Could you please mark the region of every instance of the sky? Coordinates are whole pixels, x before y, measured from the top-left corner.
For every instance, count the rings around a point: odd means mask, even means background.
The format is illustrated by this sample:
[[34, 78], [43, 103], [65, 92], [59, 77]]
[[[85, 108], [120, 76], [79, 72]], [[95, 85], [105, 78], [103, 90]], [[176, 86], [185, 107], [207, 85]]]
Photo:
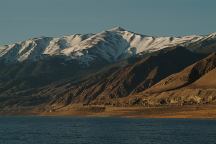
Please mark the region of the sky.
[[78, 33], [84, 34], [85, 33], [94, 33], [109, 29], [113, 27], [119, 26], [131, 31], [147, 35], [158, 36], [178, 36], [196, 34], [205, 35], [216, 31], [216, 0], [0, 0], [0, 45], [11, 43], [28, 39], [33, 37], [48, 36], [56, 37]]

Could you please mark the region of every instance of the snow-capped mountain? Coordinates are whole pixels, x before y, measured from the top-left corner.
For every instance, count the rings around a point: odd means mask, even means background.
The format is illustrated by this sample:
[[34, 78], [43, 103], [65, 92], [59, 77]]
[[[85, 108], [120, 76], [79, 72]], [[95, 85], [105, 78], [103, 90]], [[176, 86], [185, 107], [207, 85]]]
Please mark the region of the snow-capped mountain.
[[86, 35], [78, 34], [61, 37], [62, 38], [45, 37], [35, 38], [13, 44], [9, 45], [0, 46], [0, 58], [5, 60], [8, 62], [21, 62], [26, 60], [35, 61], [42, 58], [46, 56], [62, 56], [68, 59], [75, 59], [80, 61], [80, 63], [89, 64], [94, 60], [99, 58], [107, 61], [112, 62], [121, 59], [127, 58], [133, 55], [140, 54], [146, 52], [156, 51], [164, 48], [169, 47], [180, 45], [187, 45], [208, 39], [215, 39], [216, 35], [215, 33], [205, 36], [197, 36], [197, 35], [178, 37], [156, 37], [144, 35], [139, 34], [125, 30], [119, 27], [93, 34], [84, 34]]

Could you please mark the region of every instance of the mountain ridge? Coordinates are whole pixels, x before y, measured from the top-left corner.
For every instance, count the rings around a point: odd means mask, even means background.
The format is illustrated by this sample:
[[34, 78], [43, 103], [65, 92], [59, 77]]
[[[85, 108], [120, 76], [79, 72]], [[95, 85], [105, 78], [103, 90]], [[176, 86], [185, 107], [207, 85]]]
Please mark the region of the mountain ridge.
[[[88, 105], [130, 106], [157, 106], [173, 104], [201, 104], [214, 102], [214, 98], [212, 95], [216, 92], [214, 88], [215, 80], [210, 83], [205, 82], [209, 80], [216, 74], [212, 69], [216, 66], [214, 53], [206, 58], [210, 54], [216, 51], [216, 37], [215, 32], [209, 35], [203, 36], [165, 37], [153, 37], [128, 31], [120, 27], [110, 29], [94, 34], [78, 34], [56, 38], [49, 37], [35, 38], [8, 46], [0, 47], [0, 107], [5, 110], [24, 108], [58, 109], [60, 107], [67, 107], [75, 104]], [[168, 91], [164, 91], [168, 85], [160, 84], [160, 82], [170, 78], [172, 75], [177, 79], [170, 79], [174, 82], [172, 86]], [[202, 101], [206, 93], [208, 100]], [[199, 78], [201, 79], [196, 83], [192, 83]], [[184, 71], [185, 67], [190, 70]], [[155, 88], [158, 84], [160, 88]], [[160, 91], [151, 91], [163, 89]], [[197, 96], [198, 93], [203, 96]], [[209, 70], [210, 74], [206, 75]], [[185, 89], [180, 88], [185, 87]]]
[[72, 59], [78, 60], [81, 64], [90, 65], [97, 59], [109, 62], [113, 62], [124, 59], [130, 57], [134, 55], [138, 55], [147, 52], [157, 51], [164, 48], [169, 47], [180, 45], [187, 45], [201, 41], [210, 38], [215, 39], [216, 37], [214, 33], [209, 35], [203, 36], [193, 35], [189, 36], [177, 37], [163, 37], [149, 36], [135, 33], [124, 29], [120, 27], [117, 27], [107, 30], [94, 34], [77, 34], [66, 36], [60, 38], [46, 37], [34, 38], [24, 41], [9, 45], [0, 46], [0, 59], [2, 59], [9, 63], [14, 62], [21, 62], [27, 60], [36, 61], [45, 57], [60, 56], [65, 58], [68, 60]]

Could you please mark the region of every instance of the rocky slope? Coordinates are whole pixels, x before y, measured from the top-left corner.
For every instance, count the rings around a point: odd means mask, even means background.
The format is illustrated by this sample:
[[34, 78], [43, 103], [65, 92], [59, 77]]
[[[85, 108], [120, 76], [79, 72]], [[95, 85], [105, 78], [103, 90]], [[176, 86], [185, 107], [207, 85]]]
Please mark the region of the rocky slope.
[[198, 104], [215, 103], [216, 101], [216, 90], [215, 88], [216, 84], [214, 79], [215, 79], [216, 72], [215, 74], [216, 63], [216, 54], [214, 53], [199, 61], [179, 72], [180, 73], [173, 74], [162, 80], [150, 88], [144, 91], [137, 94], [130, 96], [136, 98], [131, 98], [135, 101], [136, 99], [137, 104], [146, 105], [179, 105], [194, 104]]
[[[203, 54], [194, 53], [190, 51], [183, 47], [176, 47], [178, 48], [165, 49], [159, 52], [144, 56], [145, 57], [139, 57], [120, 62], [102, 69], [94, 74], [82, 75], [80, 80], [75, 74], [75, 78], [71, 77], [64, 79], [60, 78], [60, 79], [49, 84], [40, 85], [40, 87], [23, 87], [24, 84], [21, 83], [21, 86], [17, 88], [17, 82], [12, 89], [13, 81], [9, 88], [2, 89], [0, 96], [3, 100], [1, 100], [2, 104], [0, 105], [11, 105], [9, 106], [19, 105], [24, 106], [29, 105], [46, 104], [54, 106], [57, 105], [61, 105], [65, 106], [71, 104], [77, 103], [92, 104], [115, 104], [112, 102], [119, 98], [126, 97], [131, 94], [133, 94], [145, 90], [169, 75], [177, 72], [189, 65], [204, 57]], [[43, 81], [41, 78], [37, 81]], [[16, 103], [10, 102], [12, 101], [16, 101]], [[35, 74], [37, 75], [41, 77], [41, 75]], [[25, 80], [21, 80], [22, 83]], [[184, 57], [184, 59], [180, 58]]]
[[89, 34], [83, 35], [79, 34], [58, 38], [46, 37], [36, 38], [10, 45], [0, 46], [0, 105], [1, 109], [7, 109], [25, 107], [57, 107], [80, 103], [85, 105], [88, 104], [125, 105], [142, 105], [146, 106], [165, 105], [175, 104], [176, 105], [209, 103], [214, 102], [215, 86], [214, 76], [215, 70], [215, 53], [204, 59], [208, 54], [216, 51], [216, 37], [215, 33], [205, 36], [164, 37], [155, 37], [137, 34], [118, 27], [95, 34]]

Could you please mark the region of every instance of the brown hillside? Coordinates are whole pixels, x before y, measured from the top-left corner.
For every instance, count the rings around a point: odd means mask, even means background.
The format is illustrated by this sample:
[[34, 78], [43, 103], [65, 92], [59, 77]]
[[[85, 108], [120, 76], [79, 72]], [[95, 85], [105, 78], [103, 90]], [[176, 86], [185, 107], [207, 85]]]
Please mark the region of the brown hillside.
[[22, 91], [16, 91], [16, 94], [12, 91], [8, 91], [2, 94], [2, 100], [0, 101], [4, 106], [11, 105], [9, 106], [18, 105], [25, 106], [42, 104], [57, 105], [68, 105], [73, 103], [98, 104], [112, 104], [112, 102], [119, 98], [126, 97], [133, 93], [137, 93], [146, 89], [168, 76], [181, 70], [191, 64], [201, 59], [204, 56], [190, 51], [182, 47], [178, 47], [171, 49], [163, 50], [153, 55], [147, 56], [127, 65], [119, 66], [112, 67], [97, 73], [94, 75], [90, 75], [84, 79], [76, 81], [68, 79], [53, 83], [43, 87], [37, 89], [33, 89]]
[[216, 54], [214, 53], [205, 58], [186, 68], [180, 72], [172, 75], [168, 77], [156, 84], [150, 88], [138, 94], [135, 94], [131, 96], [130, 97], [129, 104], [131, 100], [137, 104], [146, 105], [172, 105], [199, 104], [212, 103], [216, 102], [216, 79], [215, 81], [216, 71], [215, 69], [216, 65]]
[[147, 90], [145, 91], [151, 93], [167, 91], [177, 89], [188, 85], [195, 81], [201, 77], [205, 74], [210, 71], [216, 67], [216, 54], [214, 53], [213, 53], [206, 58], [197, 62], [194, 64], [186, 68], [180, 72], [172, 75], [168, 77], [151, 87], [151, 88]]
[[210, 88], [215, 88], [216, 90], [216, 68], [215, 68], [209, 72], [199, 79], [193, 83], [192, 82], [191, 87], [196, 88], [207, 88], [205, 89]]

